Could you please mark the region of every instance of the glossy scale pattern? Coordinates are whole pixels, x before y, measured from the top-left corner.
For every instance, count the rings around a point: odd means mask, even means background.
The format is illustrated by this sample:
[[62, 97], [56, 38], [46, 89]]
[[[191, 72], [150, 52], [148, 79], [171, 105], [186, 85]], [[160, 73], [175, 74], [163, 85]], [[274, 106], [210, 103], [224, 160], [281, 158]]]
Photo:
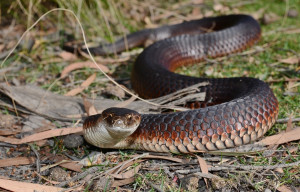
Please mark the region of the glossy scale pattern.
[[[259, 24], [250, 16], [244, 15], [227, 15], [229, 16], [212, 17], [171, 26], [164, 26], [156, 29], [140, 31], [127, 37], [130, 43], [129, 47], [142, 44], [147, 38], [158, 39], [178, 35], [170, 38], [158, 41], [147, 48], [139, 55], [133, 67], [131, 79], [133, 89], [141, 96], [145, 98], [152, 98], [161, 96], [200, 82], [206, 81], [210, 84], [201, 88], [200, 92], [206, 92], [206, 99], [200, 104], [207, 107], [188, 111], [164, 114], [147, 114], [141, 115], [141, 123], [135, 132], [124, 140], [117, 148], [130, 148], [161, 152], [180, 152], [184, 153], [228, 148], [250, 143], [264, 135], [269, 128], [275, 123], [278, 113], [278, 101], [267, 84], [258, 79], [243, 77], [214, 79], [210, 78], [199, 78], [180, 75], [172, 72], [176, 68], [183, 65], [187, 65], [201, 61], [207, 58], [212, 58], [240, 51], [255, 43], [259, 40], [261, 33]], [[124, 48], [121, 39], [114, 44], [104, 46], [92, 49], [93, 53], [98, 54], [118, 52]], [[94, 125], [85, 129], [92, 129], [98, 124]], [[112, 47], [121, 47], [114, 51]]]

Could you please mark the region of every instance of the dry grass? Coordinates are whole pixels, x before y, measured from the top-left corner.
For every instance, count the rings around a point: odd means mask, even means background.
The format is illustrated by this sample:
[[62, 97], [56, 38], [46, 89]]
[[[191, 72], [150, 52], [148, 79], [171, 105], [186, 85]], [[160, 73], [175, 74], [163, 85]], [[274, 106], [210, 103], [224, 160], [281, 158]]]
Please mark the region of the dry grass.
[[[185, 20], [197, 19], [206, 16], [235, 13], [248, 13], [259, 19], [263, 19], [268, 24], [262, 24], [263, 38], [256, 46], [241, 54], [214, 60], [208, 63], [178, 69], [178, 72], [189, 75], [215, 77], [248, 76], [255, 77], [268, 82], [279, 100], [280, 108], [279, 118], [300, 117], [300, 88], [299, 84], [300, 32], [299, 16], [294, 18], [288, 16], [288, 10], [295, 9], [299, 12], [299, 2], [295, 0], [279, 1], [270, 2], [266, 0], [260, 1], [208, 1], [204, 3], [200, 1], [169, 1], [163, 2], [151, 0], [146, 2], [134, 0], [94, 1], [65, 1], [59, 0], [47, 1], [35, 0], [23, 1], [19, 0], [8, 4], [1, 1], [1, 29], [10, 31], [6, 25], [15, 20], [15, 24], [10, 25], [14, 30], [6, 34], [2, 33], [1, 43], [4, 47], [1, 54], [10, 49], [25, 29], [35, 22], [42, 14], [55, 7], [65, 8], [73, 11], [81, 21], [89, 42], [111, 42], [129, 33], [140, 29], [159, 26], [165, 24], [179, 23]], [[77, 22], [71, 14], [61, 12], [50, 14], [35, 27], [27, 37], [28, 42], [23, 43], [3, 65], [2, 69], [10, 67], [21, 67], [5, 74], [5, 78], [0, 78], [2, 82], [25, 84], [35, 84], [56, 93], [63, 94], [76, 87], [96, 71], [84, 68], [71, 73], [67, 78], [57, 79], [57, 75], [61, 73], [64, 67], [73, 62], [87, 60], [79, 56], [71, 61], [60, 58], [61, 46], [65, 42], [75, 38], [79, 42], [83, 42], [81, 32]], [[224, 189], [238, 191], [263, 191], [267, 189], [283, 191], [292, 190], [300, 186], [299, 179], [300, 171], [299, 165], [280, 169], [248, 170], [235, 169], [231, 170], [210, 171], [219, 179], [208, 179], [208, 189], [212, 191]], [[177, 191], [189, 190], [184, 184], [180, 183], [186, 179], [186, 175], [177, 173], [177, 169], [196, 169], [198, 164], [193, 156], [176, 155], [175, 157], [193, 159], [188, 165], [180, 165], [163, 160], [148, 160], [144, 162], [134, 162], [131, 167], [142, 165], [140, 170], [134, 177], [134, 181], [127, 185], [122, 186], [122, 190], [131, 190], [142, 191], [146, 190]], [[206, 160], [212, 164], [211, 158], [216, 158], [217, 163], [225, 159], [233, 164], [248, 166], [266, 166], [296, 162], [300, 160], [300, 143], [296, 141], [278, 146], [271, 155], [260, 152], [253, 154], [245, 154], [241, 156], [227, 157], [216, 155], [203, 154]], [[129, 79], [131, 67], [137, 54], [130, 51], [130, 59], [120, 62], [114, 61], [120, 57], [114, 55], [110, 64], [103, 63], [109, 68], [109, 72], [117, 81], [126, 83]], [[94, 150], [100, 150], [87, 145], [77, 149], [69, 150], [64, 147], [61, 138], [54, 138], [51, 147], [45, 146], [37, 149], [40, 154], [68, 154], [80, 158]], [[107, 181], [103, 191], [118, 190], [114, 188], [109, 189], [109, 179], [101, 174], [122, 161], [130, 160], [134, 151], [105, 152], [105, 163], [100, 164], [97, 174]], [[98, 72], [96, 81], [89, 86], [82, 94], [92, 97], [96, 94], [101, 94], [109, 82], [102, 74]], [[283, 123], [277, 123], [266, 135], [272, 135], [286, 129], [289, 124]], [[17, 173], [22, 174], [19, 168], [12, 167], [0, 170], [4, 173], [12, 173], [12, 169], [17, 169]], [[16, 153], [21, 150], [31, 153], [21, 146], [14, 150], [10, 147], [2, 148]], [[34, 180], [35, 175], [26, 177], [28, 181], [44, 184], [45, 180]], [[93, 191], [91, 182], [87, 180], [83, 188], [87, 191]], [[7, 108], [2, 106], [2, 114], [17, 115]], [[33, 37], [36, 41], [31, 49], [25, 48]], [[32, 167], [19, 166], [29, 172], [33, 171]], [[300, 126], [299, 121], [293, 123], [289, 128]], [[94, 174], [91, 180], [97, 181], [101, 177]], [[203, 180], [195, 180], [205, 186]], [[73, 176], [78, 173], [67, 171]], [[266, 20], [268, 16], [272, 20]], [[47, 178], [51, 177], [45, 173]]]

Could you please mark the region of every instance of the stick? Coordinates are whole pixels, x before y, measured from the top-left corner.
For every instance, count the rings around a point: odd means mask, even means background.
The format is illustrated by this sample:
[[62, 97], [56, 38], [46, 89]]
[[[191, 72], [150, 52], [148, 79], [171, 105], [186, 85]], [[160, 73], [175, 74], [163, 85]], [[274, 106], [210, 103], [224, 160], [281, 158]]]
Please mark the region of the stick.
[[[284, 119], [279, 119], [275, 122], [280, 123], [286, 123], [291, 119], [289, 118], [282, 118]], [[294, 122], [299, 122], [300, 121], [300, 117], [296, 117], [298, 118], [292, 118], [291, 121]]]
[[[282, 168], [294, 166], [298, 166], [300, 163], [300, 161], [297, 161], [289, 164], [285, 164], [267, 165], [260, 166], [246, 165], [227, 165], [229, 164], [216, 165], [212, 167], [209, 167], [208, 170], [211, 171], [229, 170], [235, 170], [237, 169], [249, 171], [250, 170], [256, 170], [271, 169]], [[198, 167], [197, 169], [181, 170], [174, 171], [177, 173], [184, 174], [196, 173], [201, 171], [200, 170]], [[220, 167], [217, 167], [218, 166]]]

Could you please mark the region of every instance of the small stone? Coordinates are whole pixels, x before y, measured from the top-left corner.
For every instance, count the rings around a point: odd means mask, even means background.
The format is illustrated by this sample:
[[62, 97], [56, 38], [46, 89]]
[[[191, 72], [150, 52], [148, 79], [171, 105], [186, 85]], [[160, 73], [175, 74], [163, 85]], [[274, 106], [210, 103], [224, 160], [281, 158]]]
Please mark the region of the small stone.
[[295, 18], [298, 17], [298, 11], [295, 9], [289, 9], [287, 15], [287, 16], [291, 18]]
[[76, 148], [82, 145], [84, 141], [82, 136], [80, 135], [74, 134], [70, 134], [72, 135], [67, 135], [64, 139], [63, 144], [64, 142], [65, 147], [69, 149]]
[[69, 174], [63, 169], [59, 167], [55, 167], [51, 169], [50, 172], [50, 176], [49, 176], [52, 180], [60, 182], [65, 181], [68, 179], [69, 179]]

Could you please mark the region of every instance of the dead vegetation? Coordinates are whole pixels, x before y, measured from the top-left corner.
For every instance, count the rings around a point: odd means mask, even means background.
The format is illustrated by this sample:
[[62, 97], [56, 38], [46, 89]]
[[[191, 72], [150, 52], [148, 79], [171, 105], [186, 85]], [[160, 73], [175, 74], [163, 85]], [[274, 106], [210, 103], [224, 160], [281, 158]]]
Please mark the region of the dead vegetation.
[[[300, 150], [299, 140], [300, 88], [299, 84], [300, 56], [300, 25], [298, 21], [299, 1], [280, 1], [273, 3], [266, 1], [219, 1], [203, 2], [202, 0], [161, 2], [152, 0], [146, 2], [134, 0], [126, 1], [53, 1], [46, 3], [42, 1], [18, 1], [11, 4], [0, 3], [1, 12], [0, 35], [0, 57], [1, 63], [0, 74], [0, 188], [13, 191], [174, 191], [300, 191]], [[57, 7], [72, 10], [80, 20], [87, 37], [87, 41], [97, 43], [110, 42], [131, 32], [145, 28], [155, 27], [165, 24], [173, 24], [206, 16], [235, 13], [248, 13], [262, 22], [263, 38], [257, 45], [242, 53], [206, 61], [208, 64], [181, 68], [177, 71], [188, 75], [214, 77], [249, 76], [259, 78], [269, 83], [279, 100], [280, 110], [279, 119], [263, 140], [251, 145], [219, 152], [196, 154], [160, 154], [136, 151], [101, 150], [84, 143], [78, 135], [81, 131], [82, 119], [88, 114], [94, 114], [112, 106], [127, 107], [146, 113], [151, 112], [159, 112], [167, 108], [185, 110], [179, 105], [200, 95], [192, 95], [196, 87], [146, 103], [125, 92], [130, 88], [130, 69], [137, 55], [141, 52], [142, 48], [138, 48], [110, 57], [95, 57], [96, 65], [88, 55], [81, 56], [64, 51], [61, 46], [66, 42], [73, 40], [81, 44], [83, 41], [80, 28], [74, 16], [67, 11], [55, 11], [46, 16], [21, 39], [22, 33], [46, 12]], [[126, 91], [119, 88], [102, 74], [99, 69], [113, 77]]]

